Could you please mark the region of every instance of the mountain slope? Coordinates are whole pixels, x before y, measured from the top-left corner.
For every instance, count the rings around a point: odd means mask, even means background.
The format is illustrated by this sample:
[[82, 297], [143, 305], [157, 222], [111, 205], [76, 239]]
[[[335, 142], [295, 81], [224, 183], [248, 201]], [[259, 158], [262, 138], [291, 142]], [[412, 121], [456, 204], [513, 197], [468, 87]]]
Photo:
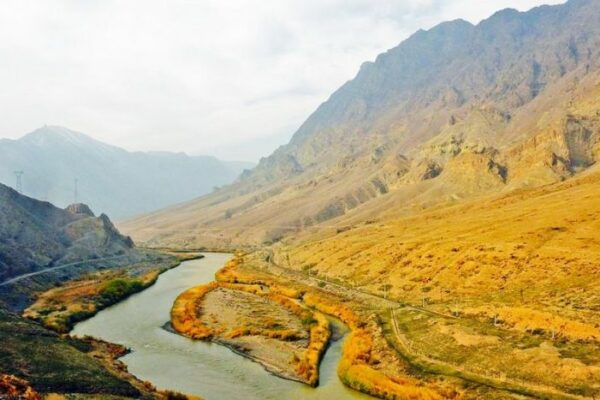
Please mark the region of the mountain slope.
[[154, 244], [222, 247], [271, 243], [285, 236], [308, 230], [333, 228], [385, 214], [410, 214], [432, 206], [490, 193], [548, 184], [569, 178], [593, 165], [599, 157], [600, 29], [600, 2], [589, 0], [572, 0], [563, 5], [540, 7], [525, 13], [509, 10], [501, 11], [476, 26], [460, 20], [442, 24], [429, 31], [420, 31], [393, 49], [379, 56], [375, 62], [364, 64], [355, 79], [345, 84], [312, 114], [287, 145], [282, 147], [234, 184], [195, 201], [126, 222], [121, 229], [139, 240]]
[[76, 178], [77, 182], [78, 199], [87, 203], [95, 210], [109, 214], [114, 218], [136, 215], [197, 197], [210, 192], [214, 187], [232, 182], [249, 164], [223, 162], [212, 157], [198, 156], [191, 157], [181, 153], [152, 153], [130, 152], [95, 140], [83, 134], [59, 127], [45, 126], [17, 140], [0, 139], [0, 182], [12, 185], [15, 181], [14, 171], [24, 170], [23, 183], [24, 192], [34, 197], [45, 199], [63, 207], [74, 201]]
[[23, 196], [12, 189], [0, 184], [0, 308], [4, 307], [14, 312], [20, 312], [33, 302], [37, 294], [73, 279], [93, 276], [96, 283], [101, 285], [103, 277], [124, 277], [128, 279], [144, 280], [144, 275], [150, 273], [149, 277], [155, 279], [158, 273], [176, 263], [175, 257], [165, 254], [136, 248], [131, 238], [121, 235], [104, 213], [97, 218], [85, 204], [74, 204], [65, 209], [58, 208], [49, 203]]
[[334, 277], [356, 284], [374, 293], [382, 293], [381, 284], [390, 284], [388, 295], [419, 303], [423, 296], [423, 286], [437, 289], [430, 296], [439, 296], [439, 288], [443, 288], [445, 299], [480, 299], [502, 294], [504, 302], [521, 303], [520, 290], [529, 293], [528, 304], [543, 303], [546, 308], [563, 305], [573, 312], [588, 313], [591, 321], [599, 322], [592, 312], [599, 307], [600, 242], [597, 233], [600, 228], [600, 170], [596, 167], [571, 180], [539, 188], [519, 190], [508, 194], [495, 195], [453, 206], [434, 209], [416, 215], [373, 223], [359, 224], [343, 232], [327, 234], [276, 247], [277, 258], [281, 264], [299, 269], [308, 264], [315, 275]]
[[86, 260], [97, 259], [120, 255], [126, 256], [135, 251], [131, 239], [120, 234], [105, 214], [95, 217], [86, 205], [74, 205], [65, 210], [57, 208], [49, 203], [22, 196], [12, 189], [0, 184], [0, 283], [16, 276], [41, 270], [51, 267]]

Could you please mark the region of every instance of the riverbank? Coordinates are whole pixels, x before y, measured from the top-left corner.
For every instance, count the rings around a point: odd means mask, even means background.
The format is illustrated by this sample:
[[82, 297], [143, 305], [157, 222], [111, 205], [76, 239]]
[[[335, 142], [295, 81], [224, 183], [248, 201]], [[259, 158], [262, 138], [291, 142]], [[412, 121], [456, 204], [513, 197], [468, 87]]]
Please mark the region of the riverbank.
[[[92, 317], [102, 310], [154, 285], [161, 274], [179, 265], [185, 261], [204, 257], [199, 253], [178, 252], [165, 255], [124, 267], [112, 268], [89, 274], [37, 295], [36, 301], [25, 313], [28, 319], [0, 310], [0, 337], [7, 346], [0, 353], [0, 374], [22, 378], [41, 397], [52, 395], [54, 399], [66, 398], [75, 392], [80, 399], [91, 398], [105, 399], [120, 398], [150, 398], [162, 400], [177, 399], [200, 399], [196, 396], [189, 396], [169, 391], [158, 390], [154, 385], [131, 374], [121, 359], [129, 353], [129, 349], [120, 345], [88, 337], [74, 338], [65, 334], [78, 321]], [[12, 390], [9, 384], [0, 389], [0, 398], [5, 394], [2, 390]]]
[[166, 253], [172, 258], [155, 262], [145, 262], [118, 268], [101, 271], [85, 275], [79, 278], [65, 282], [59, 286], [38, 294], [34, 303], [24, 311], [23, 316], [38, 322], [47, 328], [60, 333], [68, 333], [76, 323], [92, 317], [102, 310], [121, 301], [134, 294], [146, 289], [155, 283], [160, 274], [178, 266], [183, 262], [204, 257], [198, 253], [170, 251]]
[[198, 395], [208, 400], [279, 400], [283, 399], [298, 400], [366, 400], [370, 398], [343, 385], [336, 375], [336, 370], [341, 354], [344, 339], [331, 342], [321, 361], [319, 376], [319, 386], [315, 388], [293, 381], [279, 378], [267, 372], [258, 364], [238, 355], [224, 346], [205, 341], [192, 340], [170, 332], [164, 326], [176, 298], [193, 284], [209, 283], [214, 280], [215, 273], [230, 259], [231, 255], [207, 253], [204, 259], [186, 262], [179, 267], [162, 274], [155, 285], [115, 305], [100, 312], [92, 318], [77, 324], [71, 334], [78, 337], [93, 336], [112, 343], [118, 343], [130, 349], [130, 353], [120, 359], [131, 373], [141, 380], [151, 382], [157, 388]]
[[[351, 332], [345, 342], [341, 359], [338, 368], [338, 376], [346, 385], [356, 390], [381, 398], [461, 399], [461, 392], [450, 382], [441, 382], [419, 378], [411, 375], [409, 368], [397, 355], [395, 351], [386, 340], [373, 308], [352, 298], [309, 286], [266, 272], [261, 264], [266, 258], [259, 253], [246, 256], [237, 256], [216, 273], [216, 282], [184, 292], [174, 304], [172, 315], [173, 326], [179, 325], [178, 331], [188, 333], [190, 337], [205, 339], [211, 338], [215, 327], [203, 312], [203, 300], [205, 296], [220, 287], [230, 287], [257, 295], [274, 294], [316, 313], [334, 316], [348, 326]], [[324, 348], [313, 348], [305, 358], [317, 367]], [[252, 335], [258, 334], [249, 330]]]

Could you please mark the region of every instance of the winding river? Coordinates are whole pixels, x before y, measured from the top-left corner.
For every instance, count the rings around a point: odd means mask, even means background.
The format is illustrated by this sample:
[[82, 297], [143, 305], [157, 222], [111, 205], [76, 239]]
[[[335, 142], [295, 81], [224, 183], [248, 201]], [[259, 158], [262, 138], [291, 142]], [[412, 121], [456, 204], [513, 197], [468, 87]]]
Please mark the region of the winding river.
[[294, 400], [307, 399], [324, 400], [369, 399], [373, 398], [346, 388], [339, 380], [336, 374], [343, 340], [334, 341], [325, 354], [320, 368], [321, 382], [319, 388], [310, 388], [305, 385], [279, 378], [267, 372], [258, 364], [236, 354], [220, 345], [199, 341], [194, 341], [169, 332], [161, 327], [169, 320], [169, 312], [175, 298], [187, 288], [212, 281], [217, 270], [230, 258], [229, 254], [206, 253], [203, 259], [184, 262], [180, 266], [161, 275], [155, 285], [113, 306], [102, 311], [92, 318], [76, 325], [71, 334], [79, 336], [88, 335], [129, 347], [133, 351], [122, 359], [128, 367], [129, 371], [141, 379], [149, 381], [161, 389], [169, 389], [200, 396], [208, 400], [276, 400], [285, 399]]

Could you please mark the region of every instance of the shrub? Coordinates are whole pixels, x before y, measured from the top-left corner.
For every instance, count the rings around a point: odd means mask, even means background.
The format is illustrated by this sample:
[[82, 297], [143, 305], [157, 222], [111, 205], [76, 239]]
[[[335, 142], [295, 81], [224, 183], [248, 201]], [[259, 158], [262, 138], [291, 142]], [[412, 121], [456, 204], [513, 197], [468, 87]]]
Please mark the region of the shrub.
[[107, 283], [105, 287], [101, 290], [100, 295], [103, 303], [107, 304], [111, 304], [116, 302], [132, 294], [140, 291], [144, 288], [144, 284], [138, 280], [114, 279]]

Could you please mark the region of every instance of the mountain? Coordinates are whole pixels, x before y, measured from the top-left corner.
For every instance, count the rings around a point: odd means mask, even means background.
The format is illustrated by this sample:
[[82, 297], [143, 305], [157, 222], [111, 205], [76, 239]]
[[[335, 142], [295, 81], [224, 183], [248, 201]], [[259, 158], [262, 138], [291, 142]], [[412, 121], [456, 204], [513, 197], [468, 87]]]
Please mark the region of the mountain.
[[[214, 187], [233, 182], [244, 169], [252, 166], [247, 163], [220, 161], [213, 157], [199, 156], [189, 156], [183, 153], [155, 152], [151, 153], [131, 152], [97, 141], [86, 135], [62, 127], [45, 126], [17, 140], [0, 139], [0, 182], [13, 185], [15, 181], [14, 171], [24, 171], [23, 184], [24, 193], [34, 197], [44, 199], [60, 206], [65, 206], [76, 200], [86, 202], [95, 210], [109, 214], [114, 218], [121, 218], [151, 211], [197, 197], [210, 192]], [[75, 194], [77, 184], [77, 200]]]
[[594, 165], [600, 156], [600, 2], [593, 0], [571, 0], [563, 5], [538, 7], [527, 12], [502, 10], [477, 25], [460, 20], [443, 23], [428, 31], [419, 31], [396, 47], [363, 65], [355, 78], [341, 87], [306, 120], [287, 145], [281, 147], [235, 183], [199, 199], [125, 222], [121, 228], [136, 239], [153, 245], [202, 246], [220, 248], [273, 243], [287, 236], [308, 231], [332, 230], [370, 219], [413, 214], [434, 206], [454, 203], [479, 196], [550, 184], [571, 178]]
[[[151, 398], [156, 391], [150, 387], [146, 388], [118, 364], [113, 361], [128, 351], [123, 347], [86, 338], [82, 340], [59, 334], [18, 315], [43, 292], [51, 288], [56, 289], [71, 279], [86, 276], [102, 288], [108, 280], [118, 277], [122, 283], [130, 276], [141, 280], [148, 271], [172, 266], [174, 260], [169, 256], [136, 249], [131, 239], [120, 234], [105, 214], [96, 217], [87, 205], [76, 203], [62, 210], [49, 203], [27, 197], [0, 183], [0, 340], [4, 345], [0, 351], [0, 398], [16, 398], [39, 399], [36, 391], [47, 393], [86, 393], [92, 398], [118, 396], [125, 398]], [[74, 310], [76, 296], [71, 295], [69, 299], [53, 305], [69, 315], [71, 324], [90, 315], [80, 306]], [[82, 281], [77, 281], [76, 286], [81, 296]], [[90, 294], [89, 286], [82, 292]], [[52, 310], [45, 308], [44, 315]]]
[[136, 248], [130, 238], [121, 234], [104, 213], [96, 217], [87, 205], [81, 204], [73, 204], [63, 210], [48, 203], [24, 196], [4, 185], [0, 184], [0, 308], [5, 307], [13, 311], [21, 311], [32, 302], [36, 294], [66, 281], [103, 270], [112, 269], [114, 275], [125, 266], [132, 275], [140, 272], [146, 265], [158, 269], [173, 263], [170, 256]]
[[117, 256], [126, 257], [135, 253], [134, 245], [131, 239], [120, 234], [105, 213], [97, 218], [85, 204], [74, 204], [63, 210], [49, 203], [36, 200], [22, 195], [10, 188], [0, 184], [0, 283], [24, 274], [37, 272], [49, 268], [85, 260], [95, 260]]

